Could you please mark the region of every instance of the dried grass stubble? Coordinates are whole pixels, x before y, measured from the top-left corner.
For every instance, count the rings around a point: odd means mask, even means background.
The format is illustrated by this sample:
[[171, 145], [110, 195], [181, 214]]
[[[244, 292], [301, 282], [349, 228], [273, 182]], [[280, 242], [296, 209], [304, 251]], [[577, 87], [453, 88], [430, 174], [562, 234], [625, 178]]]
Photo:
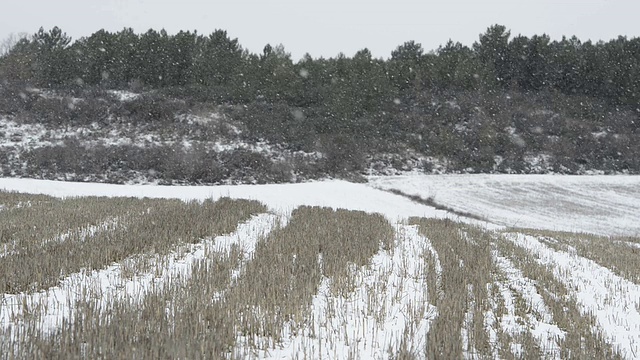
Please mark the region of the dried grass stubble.
[[8, 252], [18, 252], [24, 248], [35, 247], [41, 247], [45, 242], [59, 240], [62, 234], [76, 235], [84, 228], [91, 226], [96, 226], [110, 219], [125, 215], [138, 199], [124, 198], [103, 198], [93, 197], [61, 199], [34, 194], [32, 200], [29, 195], [22, 195], [19, 204], [2, 210], [0, 218], [0, 244], [6, 244]]
[[[538, 292], [542, 297], [545, 303], [551, 309], [554, 321], [560, 329], [566, 332], [564, 339], [559, 339], [560, 351], [560, 358], [599, 359], [622, 359], [621, 355], [605, 340], [601, 332], [597, 330], [597, 323], [593, 315], [583, 315], [578, 308], [575, 296], [570, 294], [566, 286], [555, 277], [551, 269], [540, 264], [534, 255], [508, 241], [501, 234], [495, 234], [495, 240], [500, 253], [509, 258], [526, 277], [535, 281]], [[541, 349], [544, 357], [545, 349]]]
[[[193, 268], [193, 276], [190, 280], [172, 279], [172, 284], [147, 296], [142, 304], [120, 304], [108, 312], [104, 309], [91, 309], [91, 303], [78, 304], [81, 314], [91, 314], [100, 320], [83, 315], [74, 326], [69, 326], [53, 339], [39, 339], [45, 342], [46, 356], [76, 357], [85, 355], [112, 358], [168, 357], [173, 358], [223, 358], [244, 357], [258, 349], [265, 349], [281, 341], [286, 322], [294, 332], [297, 326], [308, 325], [311, 300], [318, 290], [318, 285], [324, 276], [340, 282], [339, 278], [349, 275], [348, 264], [365, 265], [379, 249], [393, 241], [393, 228], [382, 216], [348, 211], [314, 207], [303, 207], [294, 211], [287, 226], [276, 230], [258, 243], [252, 260], [245, 265], [244, 270], [236, 280], [232, 281], [230, 275], [232, 270], [237, 270], [242, 249], [235, 247], [230, 254], [212, 253]], [[245, 348], [236, 348], [238, 334], [246, 339]], [[335, 291], [347, 291], [338, 287]]]
[[[29, 246], [13, 256], [0, 258], [0, 272], [8, 274], [0, 280], [0, 291], [10, 293], [45, 289], [58, 284], [59, 280], [65, 276], [79, 271], [99, 269], [137, 254], [166, 254], [182, 243], [195, 243], [204, 238], [233, 231], [238, 223], [248, 219], [251, 215], [266, 211], [263, 205], [247, 200], [233, 200], [224, 198], [217, 201], [207, 200], [203, 202], [185, 202], [178, 200], [131, 199], [124, 202], [124, 208], [131, 214], [115, 230], [99, 232], [81, 239], [77, 234], [67, 241], [61, 242], [50, 242], [40, 246]], [[111, 204], [105, 198], [103, 202], [89, 197], [90, 207], [82, 203], [82, 199], [73, 199], [69, 206], [74, 206], [78, 203], [83, 204], [77, 209], [82, 209], [90, 219], [93, 212], [104, 212]]]
[[[491, 352], [488, 335], [484, 327], [484, 314], [490, 307], [487, 290], [495, 270], [490, 251], [490, 237], [481, 230], [461, 225], [449, 220], [413, 218], [409, 222], [420, 226], [420, 232], [429, 239], [438, 256], [442, 268], [441, 281], [441, 291], [429, 292], [430, 296], [435, 295], [435, 304], [438, 309], [438, 316], [431, 324], [427, 338], [427, 353], [429, 358], [462, 358], [464, 352], [469, 353], [472, 346], [478, 353], [472, 356], [489, 357]], [[472, 311], [473, 319], [468, 334], [468, 349], [464, 349], [461, 332], [465, 321], [465, 313]], [[432, 278], [430, 285], [436, 281]]]
[[54, 198], [50, 196], [46, 195], [32, 194], [18, 193], [20, 192], [1, 190], [0, 188], [0, 206], [4, 209], [10, 209], [15, 207], [24, 206], [29, 206], [29, 205], [45, 201], [49, 201]]
[[636, 284], [640, 284], [640, 247], [635, 247], [630, 245], [640, 243], [640, 239], [629, 237], [608, 237], [589, 234], [583, 234], [525, 229], [527, 230], [518, 230], [518, 232], [534, 236], [545, 243], [548, 246], [559, 251], [570, 251], [569, 247], [573, 248], [579, 256], [592, 260], [598, 264], [611, 270], [617, 275], [622, 277]]
[[[91, 258], [84, 255], [100, 250], [102, 245], [109, 242], [101, 241], [123, 231], [126, 224], [139, 218], [147, 205], [134, 199], [75, 198], [66, 200], [53, 199], [49, 202], [37, 204], [24, 208], [14, 209], [0, 218], [0, 225], [4, 233], [10, 233], [13, 249], [0, 258], [0, 273], [5, 274], [0, 279], [0, 293], [15, 293], [45, 289], [56, 284], [62, 276], [86, 267]], [[90, 226], [107, 222], [114, 221], [118, 224], [93, 231], [89, 231]]]
[[15, 352], [16, 359], [31, 358], [35, 354], [40, 358], [55, 358], [154, 359], [209, 359], [234, 358], [227, 355], [235, 342], [236, 336], [232, 327], [226, 326], [229, 314], [213, 310], [211, 299], [228, 286], [238, 249], [234, 249], [229, 255], [214, 253], [194, 267], [194, 276], [198, 270], [198, 277], [188, 280], [181, 277], [172, 277], [162, 289], [152, 289], [141, 302], [117, 301], [105, 302], [81, 301], [75, 305], [77, 315], [73, 322], [66, 324], [54, 336], [44, 336], [32, 328], [32, 339], [20, 345], [38, 352]]
[[[187, 280], [180, 276], [172, 276], [162, 288], [150, 289], [141, 302], [134, 300], [135, 296], [128, 300], [118, 301], [111, 299], [86, 299], [75, 304], [73, 322], [64, 324], [55, 334], [48, 336], [41, 334], [36, 322], [18, 334], [19, 341], [12, 347], [0, 347], [0, 352], [11, 354], [12, 358], [210, 358], [219, 358], [218, 354], [228, 350], [235, 341], [235, 334], [232, 327], [221, 325], [228, 320], [229, 313], [211, 311], [212, 299], [228, 287], [232, 269], [237, 268], [241, 250], [235, 246], [227, 255], [210, 251], [207, 258], [195, 264], [191, 280]], [[160, 202], [162, 206], [151, 207], [152, 211], [134, 227], [127, 228], [130, 234], [122, 239], [136, 239], [138, 245], [129, 248], [151, 248], [157, 251], [170, 250], [177, 239], [194, 242], [205, 237], [211, 237], [229, 232], [252, 215], [266, 211], [266, 207], [258, 202], [245, 200], [233, 200], [224, 198], [216, 202], [211, 201], [186, 203], [179, 201]]]

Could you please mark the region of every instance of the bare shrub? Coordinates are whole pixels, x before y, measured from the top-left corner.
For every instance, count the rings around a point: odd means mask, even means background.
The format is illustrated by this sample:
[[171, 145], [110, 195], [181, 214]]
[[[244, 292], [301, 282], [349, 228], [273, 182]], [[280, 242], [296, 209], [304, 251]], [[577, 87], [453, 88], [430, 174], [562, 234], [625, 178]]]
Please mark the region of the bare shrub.
[[187, 110], [186, 105], [183, 101], [173, 100], [161, 95], [145, 94], [129, 101], [120, 102], [119, 106], [112, 110], [115, 117], [134, 124], [155, 123], [168, 124], [174, 122], [177, 115]]

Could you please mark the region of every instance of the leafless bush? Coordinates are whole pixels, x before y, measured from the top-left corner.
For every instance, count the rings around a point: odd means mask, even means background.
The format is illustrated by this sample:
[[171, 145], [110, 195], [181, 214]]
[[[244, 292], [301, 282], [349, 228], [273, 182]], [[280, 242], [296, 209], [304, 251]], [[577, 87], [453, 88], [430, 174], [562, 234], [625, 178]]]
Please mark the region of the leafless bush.
[[177, 115], [186, 111], [187, 109], [186, 105], [183, 101], [173, 100], [161, 95], [147, 94], [125, 102], [120, 102], [118, 106], [112, 109], [115, 118], [120, 121], [124, 121], [136, 124], [145, 124], [160, 123], [164, 126], [175, 122]]

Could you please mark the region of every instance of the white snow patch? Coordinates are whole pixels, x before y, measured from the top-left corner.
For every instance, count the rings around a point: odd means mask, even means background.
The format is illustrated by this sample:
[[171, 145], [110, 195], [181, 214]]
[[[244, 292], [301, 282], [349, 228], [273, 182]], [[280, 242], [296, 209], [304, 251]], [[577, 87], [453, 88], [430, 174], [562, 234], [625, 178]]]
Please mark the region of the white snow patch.
[[118, 100], [123, 101], [131, 101], [141, 97], [141, 94], [136, 93], [124, 90], [108, 90], [107, 92], [112, 95], [116, 97]]
[[432, 207], [416, 203], [406, 198], [373, 188], [365, 184], [352, 183], [340, 180], [336, 180], [291, 184], [239, 185], [204, 186], [180, 186], [174, 187], [151, 185], [126, 185], [91, 183], [75, 183], [59, 181], [28, 179], [0, 178], [0, 189], [37, 194], [45, 194], [58, 197], [97, 196], [153, 198], [173, 198], [185, 200], [196, 200], [215, 199], [226, 197], [255, 200], [262, 202], [275, 212], [291, 211], [301, 205], [330, 207], [335, 209], [360, 210], [372, 213], [380, 213], [393, 223], [411, 217], [449, 218], [491, 228], [496, 227], [486, 223], [459, 217], [442, 210], [437, 210]]
[[467, 304], [467, 310], [464, 316], [463, 324], [461, 328], [461, 334], [463, 354], [464, 359], [476, 359], [479, 355], [474, 343], [469, 341], [469, 334], [473, 332], [473, 328], [472, 330], [475, 313], [474, 312], [475, 303], [475, 299], [473, 295], [473, 284], [467, 284], [467, 295], [468, 299]]
[[593, 132], [591, 133], [592, 135], [595, 139], [599, 139], [605, 137], [609, 134], [606, 130], [602, 130], [604, 131], [597, 132]]
[[20, 124], [6, 117], [0, 117], [0, 147], [36, 148], [46, 146], [58, 145], [62, 144], [61, 138], [55, 139], [51, 136], [50, 132], [41, 124]]
[[640, 249], [640, 243], [636, 242], [624, 241], [619, 240], [615, 240], [616, 243], [620, 243], [628, 246], [634, 248]]

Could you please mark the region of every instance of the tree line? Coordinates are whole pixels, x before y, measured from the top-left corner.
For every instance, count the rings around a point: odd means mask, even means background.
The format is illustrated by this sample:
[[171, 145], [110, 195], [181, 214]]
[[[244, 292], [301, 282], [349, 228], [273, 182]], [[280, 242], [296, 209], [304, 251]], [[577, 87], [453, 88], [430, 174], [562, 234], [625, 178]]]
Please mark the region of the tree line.
[[[86, 124], [102, 119], [126, 118], [128, 122], [154, 123], [170, 129], [177, 114], [200, 104], [227, 104], [226, 113], [246, 127], [242, 135], [253, 140], [266, 140], [294, 151], [301, 150], [325, 154], [314, 173], [321, 174], [362, 173], [379, 162], [388, 162], [388, 154], [418, 155], [444, 160], [449, 171], [493, 172], [532, 172], [549, 171], [577, 173], [586, 169], [640, 172], [640, 38], [621, 37], [607, 42], [583, 42], [575, 37], [552, 41], [548, 35], [514, 36], [502, 25], [489, 26], [470, 47], [451, 40], [434, 51], [425, 51], [419, 43], [411, 40], [395, 48], [387, 59], [373, 57], [367, 48], [349, 56], [342, 54], [329, 58], [313, 58], [308, 54], [296, 62], [282, 45], [266, 45], [260, 54], [248, 51], [221, 29], [207, 35], [184, 30], [172, 36], [163, 30], [136, 34], [131, 28], [113, 32], [102, 30], [74, 41], [57, 27], [24, 37], [0, 51], [0, 110], [22, 121], [48, 122], [55, 126], [76, 122]], [[104, 96], [81, 96], [88, 100], [71, 107], [59, 100], [25, 96], [25, 86], [75, 91], [115, 89], [147, 90], [145, 96], [124, 104], [104, 102]], [[548, 156], [553, 163], [537, 166], [535, 156]], [[302, 173], [295, 164], [293, 172]], [[15, 91], [8, 85], [18, 84]]]
[[425, 89], [437, 89], [441, 91], [515, 89], [526, 92], [552, 90], [571, 95], [585, 95], [604, 99], [613, 104], [635, 104], [640, 102], [640, 38], [619, 37], [607, 42], [582, 42], [576, 36], [552, 41], [548, 35], [514, 36], [502, 25], [495, 25], [488, 28], [470, 48], [451, 40], [434, 51], [426, 52], [419, 43], [409, 41], [397, 47], [386, 60], [373, 57], [367, 48], [349, 57], [343, 54], [330, 58], [313, 58], [307, 55], [295, 63], [282, 46], [266, 45], [260, 55], [242, 48], [238, 40], [230, 38], [225, 30], [217, 30], [207, 36], [186, 30], [172, 35], [163, 30], [137, 34], [130, 28], [115, 32], [101, 30], [74, 42], [60, 28], [42, 29], [31, 36], [22, 38], [0, 57], [0, 77], [10, 81], [19, 81], [41, 87], [71, 87], [81, 85], [98, 85], [108, 88], [125, 88], [135, 84], [153, 88], [180, 87], [205, 88], [208, 96], [231, 102], [248, 102], [259, 98], [269, 102], [283, 102], [297, 106], [331, 104], [333, 109], [350, 115], [380, 110], [380, 105], [396, 99], [411, 99]]

